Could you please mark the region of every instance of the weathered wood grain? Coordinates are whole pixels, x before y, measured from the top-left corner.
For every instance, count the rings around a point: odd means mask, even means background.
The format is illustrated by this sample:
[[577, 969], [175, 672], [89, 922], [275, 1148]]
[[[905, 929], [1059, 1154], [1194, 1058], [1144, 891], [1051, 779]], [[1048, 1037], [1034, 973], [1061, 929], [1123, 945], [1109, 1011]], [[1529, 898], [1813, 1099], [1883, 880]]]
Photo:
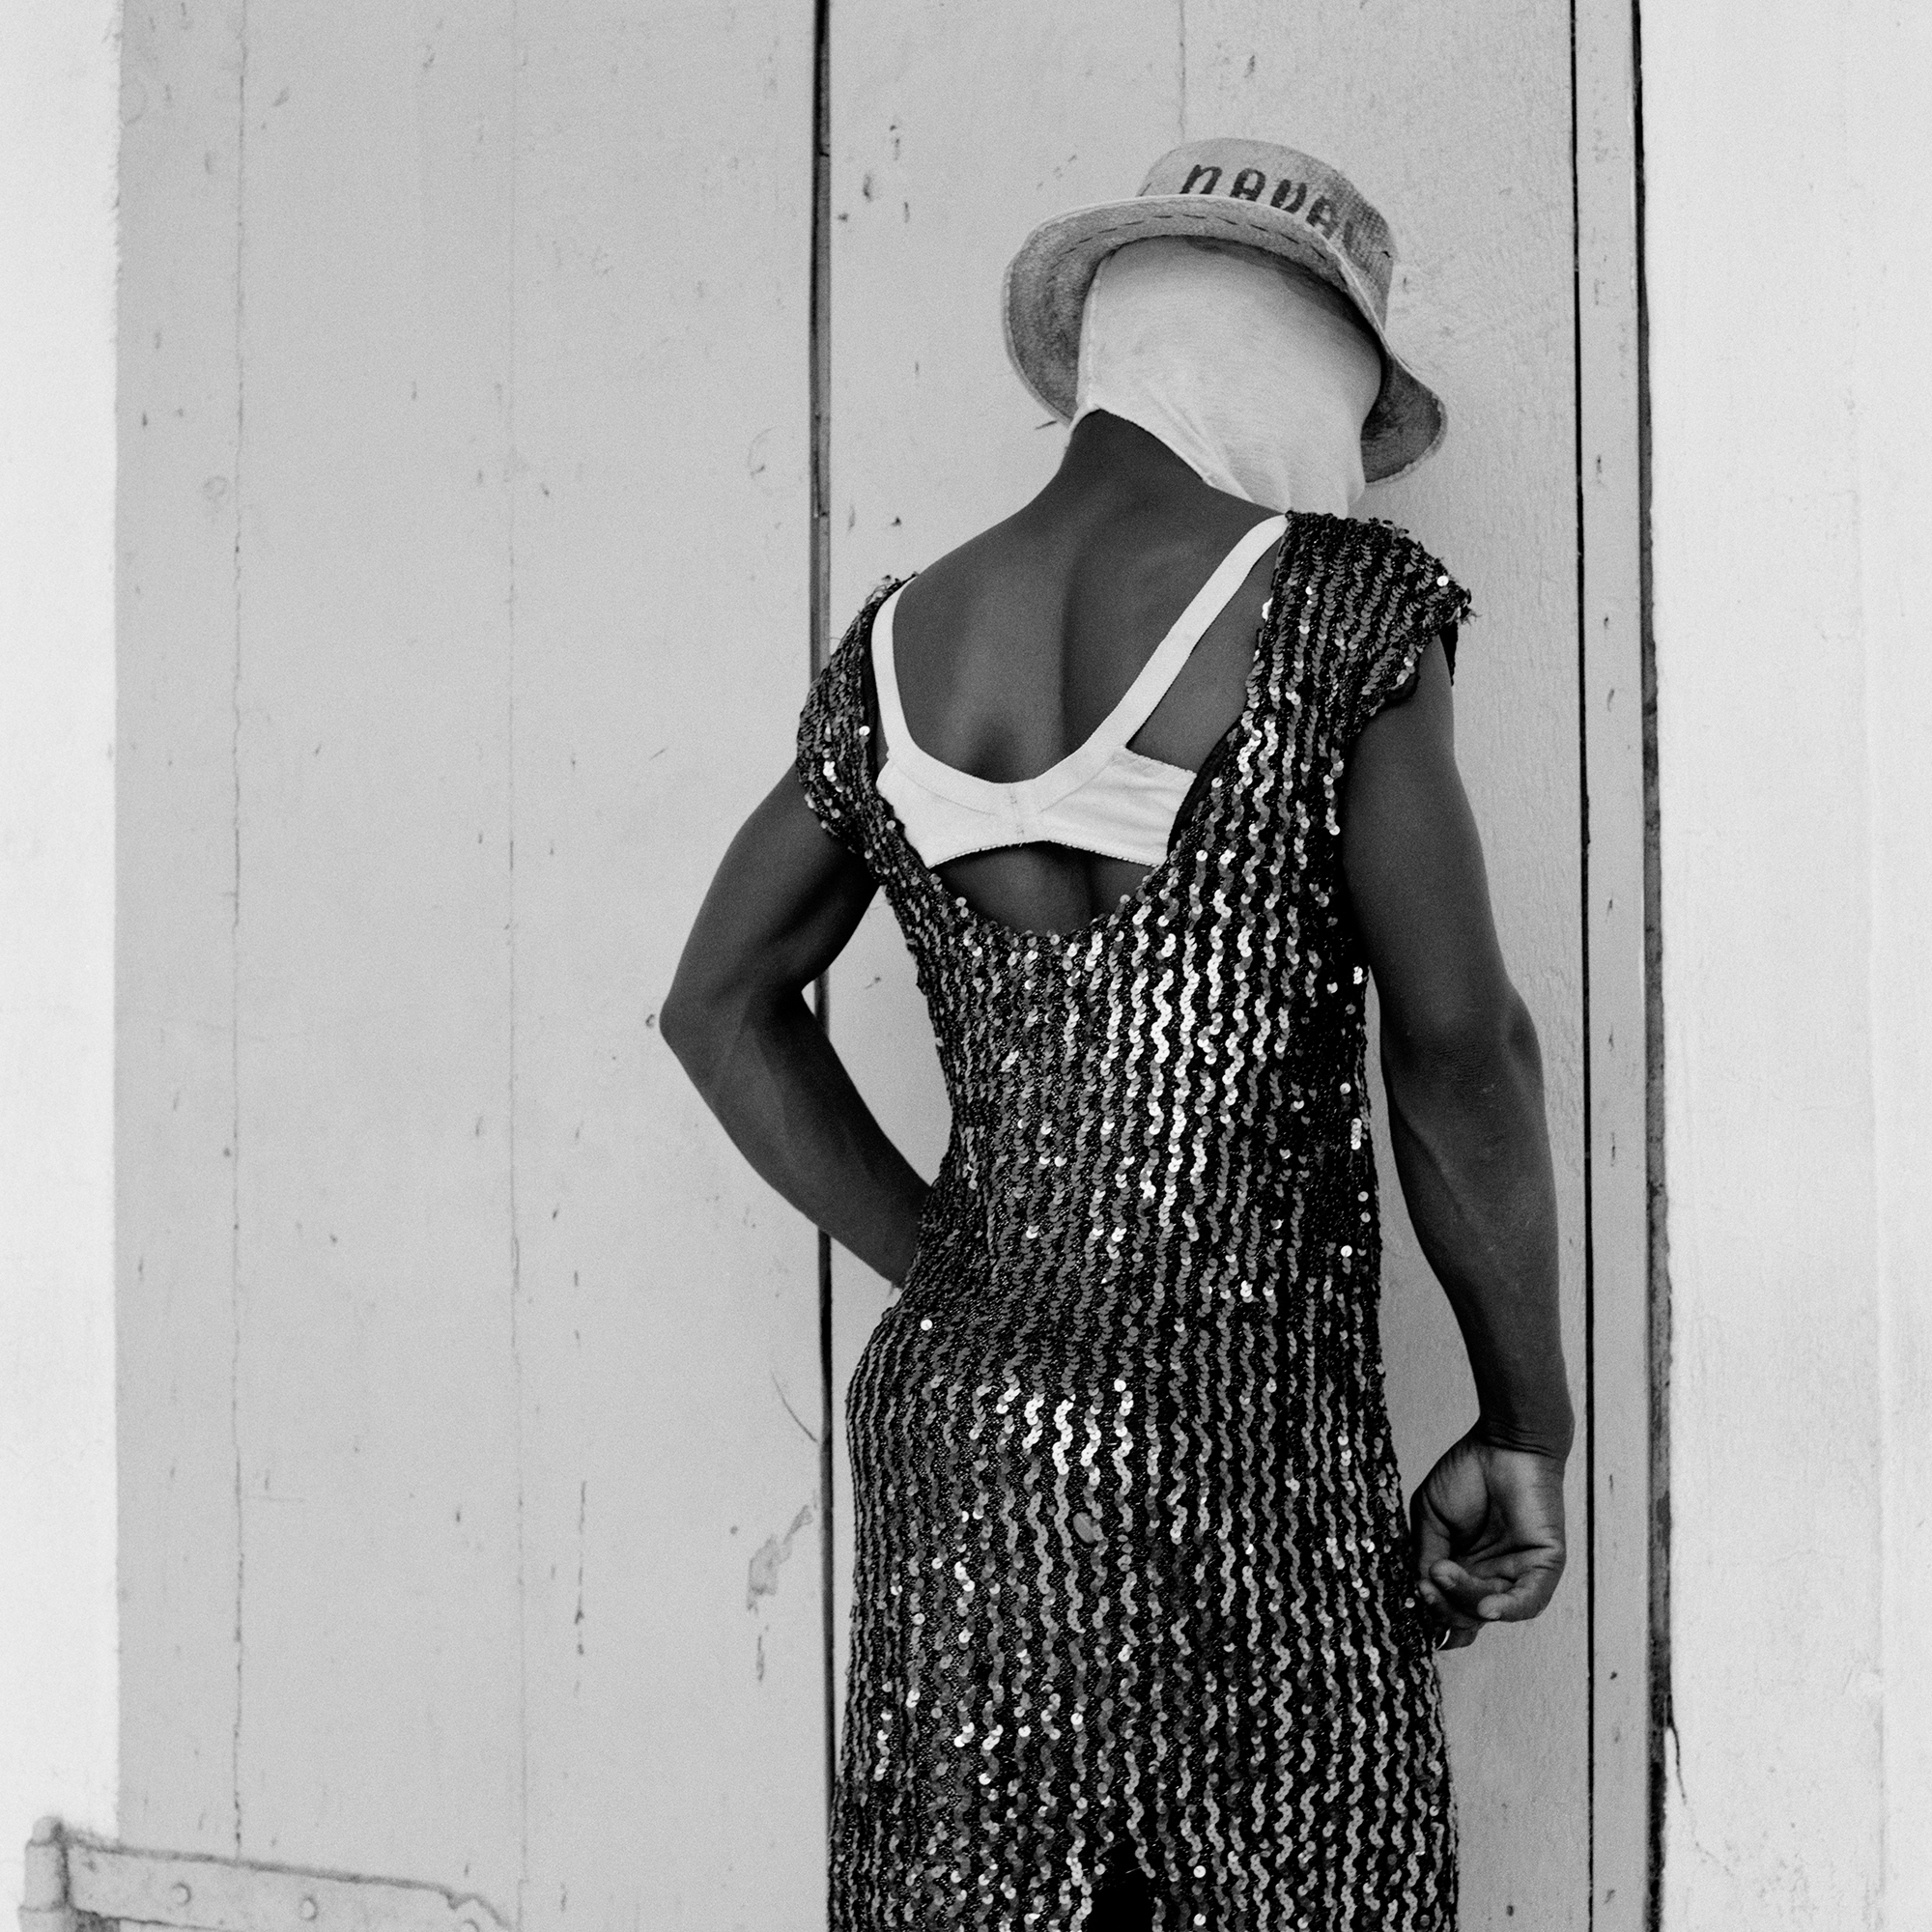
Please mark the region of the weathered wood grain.
[[640, 9], [623, 0], [571, 0], [521, 14], [515, 266], [514, 836], [517, 1302], [523, 1406], [529, 1815], [525, 1925], [713, 1929], [820, 1924], [825, 1901], [816, 1236], [746, 1167], [662, 1043], [654, 1019], [704, 888], [738, 822], [787, 767], [808, 668], [808, 328], [812, 56], [810, 9]]
[[653, 1015], [701, 888], [738, 816], [784, 765], [805, 679], [810, 25], [583, 6], [526, 11], [253, 4], [129, 17], [130, 213], [124, 295], [124, 1070], [121, 1101], [128, 1708], [124, 1823], [154, 1842], [473, 1885], [524, 1923], [726, 1924], [781, 1911], [808, 1924], [823, 1896], [814, 1241], [739, 1162], [660, 1047]]
[[239, 356], [242, 404], [236, 714], [239, 1070], [237, 1504], [240, 1515], [241, 1854], [462, 1881], [514, 1902], [523, 1817], [509, 1039], [507, 415], [510, 43], [507, 4], [471, 12], [458, 32], [375, 0], [318, 10], [257, 1], [246, 13]]
[[236, 574], [239, 431], [237, 347], [240, 16], [228, 4], [139, 4], [124, 10], [118, 374], [117, 605], [116, 1202], [122, 1829], [183, 1849], [233, 1851], [236, 1841], [234, 1741], [238, 1717], [234, 1204], [236, 1009], [234, 1000]]
[[1593, 1588], [1592, 1923], [1597, 1932], [1640, 1932], [1649, 1913], [1649, 1802], [1651, 1515], [1651, 1312], [1647, 1191], [1644, 838], [1636, 266], [1634, 59], [1629, 8], [1584, 0], [1577, 8], [1577, 310], [1583, 713], [1588, 809], [1585, 916], [1588, 944], [1591, 1187], [1590, 1573]]

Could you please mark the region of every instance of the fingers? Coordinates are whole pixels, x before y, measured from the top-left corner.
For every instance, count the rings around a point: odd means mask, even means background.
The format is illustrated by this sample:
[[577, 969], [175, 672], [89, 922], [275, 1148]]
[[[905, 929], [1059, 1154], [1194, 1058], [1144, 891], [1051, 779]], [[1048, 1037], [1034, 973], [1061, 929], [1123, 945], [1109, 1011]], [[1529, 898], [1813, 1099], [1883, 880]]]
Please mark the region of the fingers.
[[1487, 1593], [1476, 1605], [1476, 1614], [1486, 1622], [1529, 1620], [1538, 1615], [1552, 1598], [1557, 1578], [1555, 1570], [1538, 1567], [1512, 1580], [1503, 1578], [1492, 1579], [1486, 1585]]
[[1441, 1559], [1430, 1566], [1430, 1581], [1457, 1616], [1470, 1622], [1481, 1622], [1480, 1605], [1493, 1593], [1494, 1582], [1475, 1576], [1452, 1559]]
[[1454, 1560], [1440, 1556], [1426, 1567], [1418, 1579], [1418, 1593], [1438, 1625], [1437, 1649], [1462, 1649], [1474, 1642], [1484, 1624], [1476, 1609], [1485, 1588]]
[[1556, 1568], [1545, 1565], [1529, 1566], [1516, 1577], [1480, 1575], [1448, 1558], [1434, 1562], [1427, 1575], [1418, 1579], [1418, 1594], [1438, 1626], [1437, 1650], [1466, 1648], [1488, 1624], [1508, 1621], [1526, 1621], [1538, 1615], [1554, 1594]]
[[1433, 1646], [1437, 1650], [1465, 1648], [1474, 1641], [1481, 1629], [1481, 1622], [1459, 1611], [1433, 1582], [1425, 1577], [1418, 1580], [1418, 1594], [1436, 1627]]
[[1525, 1621], [1538, 1615], [1552, 1598], [1561, 1565], [1531, 1558], [1495, 1565], [1491, 1574], [1477, 1574], [1451, 1560], [1438, 1561], [1430, 1569], [1429, 1581], [1460, 1622], [1477, 1625], [1501, 1621]]
[[1419, 1593], [1451, 1636], [1445, 1647], [1461, 1648], [1473, 1641], [1485, 1622], [1477, 1608], [1487, 1589], [1451, 1559], [1437, 1560], [1419, 1583]]

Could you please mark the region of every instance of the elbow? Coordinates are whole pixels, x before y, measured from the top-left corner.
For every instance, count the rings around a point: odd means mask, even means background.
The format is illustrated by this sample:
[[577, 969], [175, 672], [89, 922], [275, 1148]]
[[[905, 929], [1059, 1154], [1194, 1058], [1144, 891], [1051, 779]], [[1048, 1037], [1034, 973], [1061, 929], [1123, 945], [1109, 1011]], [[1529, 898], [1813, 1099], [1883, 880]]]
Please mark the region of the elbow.
[[1446, 1000], [1384, 1028], [1384, 1057], [1391, 1069], [1432, 1085], [1441, 1083], [1463, 1088], [1490, 1088], [1498, 1083], [1540, 1090], [1542, 1078], [1540, 1042], [1530, 1010], [1514, 986], [1507, 982], [1467, 997]]
[[657, 1013], [658, 1031], [674, 1057], [689, 1070], [694, 1055], [698, 1051], [704, 1031], [700, 1003], [675, 980]]
[[1507, 1066], [1519, 1079], [1532, 1082], [1540, 1088], [1542, 1079], [1542, 1064], [1539, 1036], [1527, 1005], [1512, 985], [1497, 1003], [1497, 1009], [1485, 1033], [1486, 1050], [1492, 1062]]
[[703, 1088], [708, 1070], [718, 1059], [720, 1041], [727, 1024], [723, 1003], [714, 989], [703, 985], [690, 970], [688, 961], [682, 962], [658, 1012], [658, 1029], [667, 1046], [695, 1083]]
[[681, 963], [658, 1013], [658, 1030], [690, 1079], [703, 1093], [709, 1093], [722, 1068], [748, 1035], [764, 1032], [773, 1018], [773, 995], [763, 983], [731, 974], [708, 971], [688, 956]]

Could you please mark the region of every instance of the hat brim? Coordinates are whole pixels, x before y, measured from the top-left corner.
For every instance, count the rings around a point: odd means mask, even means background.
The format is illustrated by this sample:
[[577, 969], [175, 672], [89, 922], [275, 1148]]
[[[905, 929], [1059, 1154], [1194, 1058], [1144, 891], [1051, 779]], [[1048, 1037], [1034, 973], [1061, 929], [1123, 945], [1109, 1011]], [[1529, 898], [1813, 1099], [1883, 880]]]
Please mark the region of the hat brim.
[[1385, 371], [1382, 386], [1363, 427], [1363, 474], [1370, 483], [1389, 480], [1413, 468], [1436, 448], [1446, 432], [1446, 412], [1440, 399], [1409, 370], [1391, 345], [1350, 263], [1320, 236], [1279, 211], [1220, 196], [1170, 194], [1145, 196], [1070, 210], [1043, 223], [1029, 236], [1007, 269], [1004, 291], [1006, 344], [1016, 373], [1036, 398], [1063, 421], [1073, 416], [1082, 315], [1092, 279], [1105, 256], [1135, 241], [1175, 236], [1235, 242], [1282, 257], [1313, 272], [1347, 296], [1382, 350]]

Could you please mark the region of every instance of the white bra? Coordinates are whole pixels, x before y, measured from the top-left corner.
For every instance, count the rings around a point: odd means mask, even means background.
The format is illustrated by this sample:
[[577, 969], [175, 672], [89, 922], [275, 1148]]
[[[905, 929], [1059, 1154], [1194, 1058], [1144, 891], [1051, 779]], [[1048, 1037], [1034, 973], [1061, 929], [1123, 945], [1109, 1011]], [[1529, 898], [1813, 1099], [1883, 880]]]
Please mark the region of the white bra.
[[887, 753], [875, 782], [923, 863], [933, 868], [964, 854], [1045, 842], [1151, 867], [1165, 857], [1175, 819], [1196, 779], [1193, 771], [1131, 752], [1127, 745], [1166, 694], [1203, 634], [1229, 602], [1260, 556], [1282, 536], [1288, 520], [1276, 515], [1247, 531], [1188, 604], [1107, 718], [1081, 745], [1034, 778], [1011, 782], [989, 781], [937, 760], [917, 746], [906, 724], [895, 664], [892, 622], [897, 588], [881, 604], [873, 619], [870, 646]]

